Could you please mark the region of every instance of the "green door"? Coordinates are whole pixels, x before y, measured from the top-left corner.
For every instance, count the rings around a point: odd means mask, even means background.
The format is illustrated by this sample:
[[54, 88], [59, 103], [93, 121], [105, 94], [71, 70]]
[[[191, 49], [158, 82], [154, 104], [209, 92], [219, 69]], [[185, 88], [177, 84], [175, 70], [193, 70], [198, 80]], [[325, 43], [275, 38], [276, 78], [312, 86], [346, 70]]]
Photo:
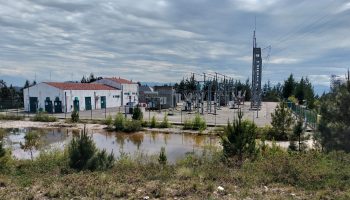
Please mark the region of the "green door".
[[45, 104], [45, 111], [48, 113], [52, 113], [53, 111], [53, 105], [51, 99], [50, 101], [50, 97], [46, 97]]
[[106, 108], [106, 96], [101, 96], [101, 109]]
[[29, 100], [29, 105], [30, 103], [29, 108], [31, 110], [28, 110], [32, 113], [36, 113], [37, 112], [38, 98], [36, 97], [30, 97]]
[[55, 113], [62, 113], [62, 103], [59, 99], [57, 96], [54, 102], [54, 107]]
[[75, 111], [79, 111], [80, 110], [79, 107], [79, 101], [78, 97], [75, 97], [74, 101], [73, 102], [73, 106]]
[[85, 97], [85, 109], [87, 110], [91, 110], [92, 108], [91, 101], [91, 97]]

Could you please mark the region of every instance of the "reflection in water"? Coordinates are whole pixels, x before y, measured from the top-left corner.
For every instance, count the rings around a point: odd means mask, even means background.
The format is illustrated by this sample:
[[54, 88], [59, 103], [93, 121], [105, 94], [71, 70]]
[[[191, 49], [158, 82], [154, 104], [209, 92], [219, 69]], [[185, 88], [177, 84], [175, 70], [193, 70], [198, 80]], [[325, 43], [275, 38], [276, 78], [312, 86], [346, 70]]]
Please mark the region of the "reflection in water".
[[[218, 143], [218, 137], [202, 135], [178, 134], [146, 133], [141, 132], [132, 134], [109, 132], [101, 130], [97, 131], [87, 131], [94, 141], [99, 149], [105, 149], [109, 152], [113, 152], [117, 158], [122, 152], [134, 157], [137, 153], [141, 153], [151, 155], [159, 154], [161, 147], [165, 147], [167, 156], [169, 161], [172, 162], [190, 152], [194, 152], [198, 153], [202, 152], [203, 148], [207, 146], [216, 146]], [[43, 144], [41, 150], [48, 149], [64, 149], [72, 138], [74, 136], [79, 135], [80, 130], [64, 129], [41, 129], [41, 139]], [[6, 138], [6, 145], [11, 148], [14, 156], [21, 159], [29, 159], [30, 155], [26, 152], [20, 149], [19, 142], [24, 142], [25, 133], [32, 129], [10, 129]], [[35, 152], [34, 155], [37, 156], [40, 152]]]

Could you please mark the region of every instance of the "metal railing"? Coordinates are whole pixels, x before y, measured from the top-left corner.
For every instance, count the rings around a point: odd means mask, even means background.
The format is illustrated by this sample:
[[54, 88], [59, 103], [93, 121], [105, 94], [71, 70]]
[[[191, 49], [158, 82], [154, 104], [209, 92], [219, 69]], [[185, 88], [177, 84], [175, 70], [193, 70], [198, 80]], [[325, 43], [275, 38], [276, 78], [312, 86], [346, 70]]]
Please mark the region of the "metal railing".
[[297, 105], [295, 103], [288, 101], [287, 104], [288, 106], [296, 116], [301, 118], [306, 121], [307, 125], [313, 129], [315, 129], [317, 128], [318, 120], [318, 115], [315, 111], [307, 109], [305, 106]]

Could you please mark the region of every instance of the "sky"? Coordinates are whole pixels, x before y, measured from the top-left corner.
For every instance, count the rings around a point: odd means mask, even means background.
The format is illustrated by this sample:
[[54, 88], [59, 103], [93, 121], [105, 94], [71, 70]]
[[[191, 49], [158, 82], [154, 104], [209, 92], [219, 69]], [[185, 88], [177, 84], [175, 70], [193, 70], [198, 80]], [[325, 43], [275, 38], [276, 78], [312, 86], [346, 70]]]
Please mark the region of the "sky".
[[320, 0], [316, 1], [286, 0], [141, 0], [134, 1], [126, 0], [1, 0], [0, 11], [0, 79], [4, 79], [8, 84], [23, 85], [26, 79], [41, 81], [59, 81], [80, 80], [83, 75], [93, 74], [105, 77], [115, 76], [142, 82], [177, 82], [192, 72], [200, 74], [217, 72], [238, 79], [244, 80], [251, 76], [252, 38], [256, 26], [257, 45], [263, 49], [263, 82], [270, 80], [273, 84], [284, 81], [292, 72], [296, 78], [307, 76], [314, 85], [328, 87], [330, 74], [344, 75], [350, 66], [350, 0]]

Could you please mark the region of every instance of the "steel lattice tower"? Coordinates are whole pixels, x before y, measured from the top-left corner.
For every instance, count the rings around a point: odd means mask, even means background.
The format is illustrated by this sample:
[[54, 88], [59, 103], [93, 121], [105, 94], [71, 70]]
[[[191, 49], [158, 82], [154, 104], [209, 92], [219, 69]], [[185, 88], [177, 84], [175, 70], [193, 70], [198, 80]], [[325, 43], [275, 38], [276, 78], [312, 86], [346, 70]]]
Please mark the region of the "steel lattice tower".
[[252, 69], [252, 77], [251, 96], [251, 109], [260, 109], [261, 103], [261, 85], [262, 69], [262, 65], [261, 48], [257, 47], [255, 32], [255, 30], [254, 29], [253, 44], [253, 50]]

